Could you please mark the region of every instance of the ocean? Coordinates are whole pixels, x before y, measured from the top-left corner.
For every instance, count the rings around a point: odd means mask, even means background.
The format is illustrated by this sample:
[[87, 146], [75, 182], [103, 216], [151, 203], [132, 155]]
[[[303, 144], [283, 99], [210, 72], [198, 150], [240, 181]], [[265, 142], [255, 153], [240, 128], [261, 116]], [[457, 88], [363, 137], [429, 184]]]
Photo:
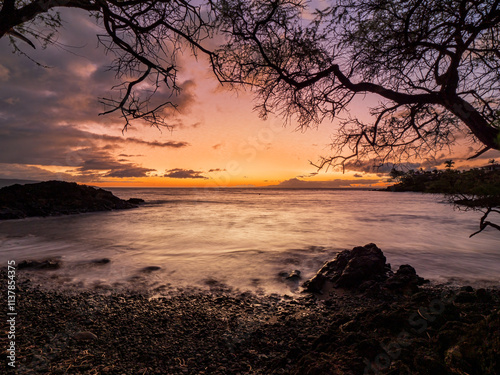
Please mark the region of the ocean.
[[[263, 293], [294, 293], [300, 290], [298, 284], [286, 280], [283, 276], [297, 269], [304, 280], [314, 275], [324, 262], [333, 259], [338, 251], [369, 243], [376, 243], [383, 251], [395, 271], [400, 264], [411, 264], [419, 275], [436, 283], [467, 284], [475, 286], [500, 286], [500, 233], [490, 228], [472, 238], [468, 236], [477, 230], [481, 213], [459, 211], [443, 201], [443, 196], [379, 191], [337, 190], [238, 189], [107, 188], [121, 198], [142, 197], [147, 203], [136, 209], [44, 218], [35, 218], [0, 222], [0, 264], [6, 265], [8, 260], [59, 258], [63, 264], [59, 270], [32, 272], [33, 277], [58, 288], [100, 288], [106, 290], [150, 288], [159, 292], [184, 288], [208, 288], [216, 286], [233, 290]], [[108, 257], [109, 263], [96, 265], [93, 261]], [[160, 267], [146, 272], [145, 267]]]

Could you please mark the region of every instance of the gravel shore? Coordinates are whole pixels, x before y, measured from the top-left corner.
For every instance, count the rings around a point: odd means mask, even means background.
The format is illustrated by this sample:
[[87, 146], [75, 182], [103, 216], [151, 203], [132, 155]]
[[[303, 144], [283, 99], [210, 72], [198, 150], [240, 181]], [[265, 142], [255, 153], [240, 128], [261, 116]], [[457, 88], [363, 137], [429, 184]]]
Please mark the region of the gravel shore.
[[[500, 294], [498, 290], [464, 288], [425, 287], [415, 293], [401, 295], [388, 291], [366, 294], [336, 290], [324, 296], [303, 295], [297, 298], [275, 295], [259, 296], [248, 293], [238, 293], [223, 289], [178, 291], [162, 297], [153, 297], [147, 293], [105, 293], [97, 291], [72, 291], [58, 292], [35, 286], [20, 273], [16, 293], [15, 369], [8, 367], [9, 351], [3, 351], [2, 361], [8, 373], [25, 374], [336, 374], [500, 374]], [[8, 325], [5, 325], [1, 336], [2, 348], [8, 348]], [[2, 288], [2, 301], [6, 301], [6, 288]], [[0, 278], [7, 281], [6, 273], [2, 271]]]

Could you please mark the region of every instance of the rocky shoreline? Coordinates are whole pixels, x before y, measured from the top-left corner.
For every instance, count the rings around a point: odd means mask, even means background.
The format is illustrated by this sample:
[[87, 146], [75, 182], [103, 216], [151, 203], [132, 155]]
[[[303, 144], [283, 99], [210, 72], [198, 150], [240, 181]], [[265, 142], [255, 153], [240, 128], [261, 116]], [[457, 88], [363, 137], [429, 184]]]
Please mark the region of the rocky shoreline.
[[[327, 263], [304, 287], [315, 285], [316, 291], [289, 296], [242, 293], [215, 286], [209, 291], [179, 289], [159, 297], [146, 290], [123, 292], [77, 290], [61, 292], [38, 286], [20, 271], [16, 274], [16, 367], [8, 372], [18, 374], [336, 374], [500, 374], [500, 289], [452, 288], [426, 285], [405, 266], [393, 273], [388, 265], [380, 263], [383, 254], [374, 244], [339, 253], [333, 261]], [[353, 278], [352, 266], [356, 264], [365, 270]], [[3, 347], [7, 348], [7, 325], [1, 337]], [[9, 352], [3, 352], [2, 362], [7, 364]], [[6, 288], [1, 288], [2, 300], [6, 301]], [[313, 281], [324, 276], [322, 287]], [[7, 273], [1, 270], [0, 279], [7, 280]], [[369, 271], [370, 261], [379, 264]]]
[[38, 183], [21, 185], [17, 184], [1, 188], [0, 191], [0, 220], [19, 219], [30, 217], [41, 217], [67, 215], [91, 212], [136, 208], [145, 201], [138, 198], [132, 198], [126, 201], [115, 196], [110, 192], [105, 190], [84, 185], [60, 181], [48, 181]]

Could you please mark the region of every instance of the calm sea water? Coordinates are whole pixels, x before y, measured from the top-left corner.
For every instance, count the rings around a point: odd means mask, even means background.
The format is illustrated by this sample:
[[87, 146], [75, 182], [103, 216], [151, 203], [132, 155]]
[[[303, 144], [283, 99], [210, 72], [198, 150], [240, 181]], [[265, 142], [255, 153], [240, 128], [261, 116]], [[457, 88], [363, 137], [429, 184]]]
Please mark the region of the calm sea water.
[[[63, 266], [57, 271], [40, 272], [55, 285], [94, 287], [159, 287], [169, 284], [173, 287], [202, 287], [219, 283], [236, 289], [280, 293], [295, 291], [296, 285], [285, 282], [279, 273], [300, 270], [304, 279], [312, 276], [324, 262], [333, 258], [338, 251], [373, 242], [382, 249], [394, 269], [401, 264], [409, 263], [415, 267], [418, 274], [435, 282], [469, 283], [475, 285], [500, 285], [500, 233], [491, 229], [470, 239], [469, 235], [477, 230], [481, 213], [456, 211], [438, 196], [409, 193], [339, 190], [209, 189], [124, 189], [110, 189], [120, 198], [140, 197], [148, 202], [139, 209], [48, 218], [37, 218], [0, 222], [0, 262], [5, 265], [8, 259], [22, 260], [61, 257]], [[105, 265], [90, 265], [91, 260], [108, 258], [112, 261]], [[143, 267], [160, 266], [160, 271], [144, 272]]]

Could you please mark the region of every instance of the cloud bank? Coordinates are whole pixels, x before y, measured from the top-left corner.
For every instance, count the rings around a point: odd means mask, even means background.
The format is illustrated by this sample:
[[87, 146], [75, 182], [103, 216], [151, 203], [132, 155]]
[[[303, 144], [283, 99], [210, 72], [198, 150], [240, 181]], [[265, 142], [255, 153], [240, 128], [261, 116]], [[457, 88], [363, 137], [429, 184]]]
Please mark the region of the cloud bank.
[[186, 169], [176, 168], [175, 169], [171, 169], [166, 171], [164, 175], [164, 177], [168, 178], [183, 179], [207, 179], [209, 178], [202, 175], [203, 171], [195, 171], [190, 169]]
[[[82, 181], [98, 181], [102, 178], [145, 177], [154, 170], [125, 159], [134, 156], [127, 152], [127, 148], [138, 146], [150, 148], [181, 149], [189, 146], [188, 142], [180, 140], [163, 142], [145, 140], [120, 134], [123, 121], [118, 114], [98, 116], [104, 109], [97, 98], [117, 96], [109, 90], [118, 83], [114, 72], [109, 70], [114, 56], [105, 54], [104, 48], [98, 48], [96, 35], [100, 30], [88, 16], [87, 12], [63, 9], [61, 14], [66, 26], [58, 37], [57, 43], [45, 49], [25, 50], [29, 58], [18, 54], [0, 53], [0, 177], [9, 178], [45, 179], [54, 178]], [[179, 83], [180, 92], [177, 96], [169, 88], [161, 88], [158, 100], [171, 101], [178, 109], [167, 109], [166, 114], [173, 124], [179, 124], [178, 111], [187, 112], [196, 99], [196, 83], [190, 80]], [[12, 50], [8, 43], [8, 38], [1, 38], [0, 51]], [[67, 171], [60, 173], [49, 172], [55, 167], [67, 167]], [[107, 134], [99, 134], [105, 128]], [[39, 62], [39, 67], [32, 60]], [[92, 131], [97, 126], [99, 131]]]

